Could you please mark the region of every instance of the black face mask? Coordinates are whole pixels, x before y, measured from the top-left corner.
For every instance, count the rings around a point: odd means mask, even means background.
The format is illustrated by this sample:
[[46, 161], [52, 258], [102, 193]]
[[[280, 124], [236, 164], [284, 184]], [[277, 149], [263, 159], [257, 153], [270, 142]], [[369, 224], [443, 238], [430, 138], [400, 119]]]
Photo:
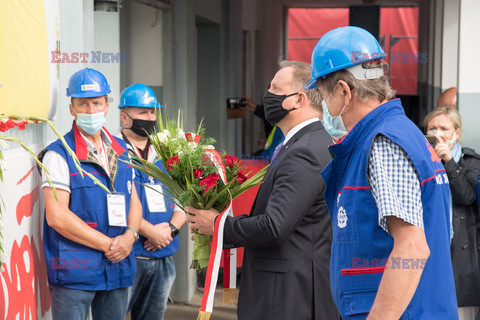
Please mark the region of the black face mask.
[[283, 101], [288, 97], [298, 94], [299, 92], [288, 95], [277, 95], [270, 92], [267, 90], [263, 96], [263, 99], [265, 115], [266, 120], [273, 126], [277, 124], [280, 121], [287, 116], [290, 111], [294, 110], [294, 108], [287, 110], [282, 107]]
[[148, 120], [134, 119], [129, 115], [126, 113], [128, 117], [132, 118], [132, 124], [131, 128], [128, 128], [138, 135], [144, 137], [148, 137], [149, 134], [153, 134], [154, 133], [156, 128], [157, 128], [157, 121], [155, 120]]

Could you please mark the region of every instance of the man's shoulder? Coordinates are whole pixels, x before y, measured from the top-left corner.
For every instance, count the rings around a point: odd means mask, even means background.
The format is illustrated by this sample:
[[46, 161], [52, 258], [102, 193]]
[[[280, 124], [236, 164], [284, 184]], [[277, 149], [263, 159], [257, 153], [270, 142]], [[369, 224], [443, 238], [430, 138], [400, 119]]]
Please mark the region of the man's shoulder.
[[320, 150], [327, 149], [329, 145], [333, 143], [331, 138], [324, 128], [320, 121], [311, 124], [304, 129], [306, 130], [304, 133], [298, 140], [294, 145], [298, 148], [310, 148], [313, 152], [316, 150]]
[[[40, 152], [39, 157], [43, 157], [48, 151], [53, 151], [60, 155], [64, 157], [67, 155], [67, 151], [63, 142], [59, 138], [48, 145], [45, 149]], [[64, 139], [69, 145], [72, 150], [74, 150], [71, 140], [72, 140], [72, 136], [71, 132], [70, 132], [65, 135], [64, 134]]]
[[318, 142], [322, 135], [316, 134], [305, 135], [289, 147], [288, 148], [278, 165], [280, 167], [293, 165], [299, 168], [304, 167], [299, 163], [304, 161], [309, 164], [319, 168], [319, 170], [323, 169], [332, 159], [328, 150], [328, 142]]

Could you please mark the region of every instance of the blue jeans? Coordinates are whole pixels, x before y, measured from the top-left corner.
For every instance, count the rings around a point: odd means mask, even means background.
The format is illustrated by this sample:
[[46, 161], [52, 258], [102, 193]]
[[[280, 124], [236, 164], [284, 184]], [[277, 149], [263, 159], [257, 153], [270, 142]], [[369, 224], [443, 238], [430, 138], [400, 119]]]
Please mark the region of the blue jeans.
[[66, 319], [73, 320], [85, 320], [91, 306], [93, 320], [102, 320], [125, 319], [127, 312], [128, 292], [128, 288], [122, 288], [106, 291], [90, 291], [54, 286], [50, 286], [51, 301], [52, 309], [52, 320], [62, 320]]
[[137, 268], [133, 285], [129, 291], [129, 305], [128, 310], [131, 311], [131, 320], [162, 320], [167, 307], [167, 302], [175, 277], [175, 268], [172, 256], [155, 259], [146, 259], [136, 258]]

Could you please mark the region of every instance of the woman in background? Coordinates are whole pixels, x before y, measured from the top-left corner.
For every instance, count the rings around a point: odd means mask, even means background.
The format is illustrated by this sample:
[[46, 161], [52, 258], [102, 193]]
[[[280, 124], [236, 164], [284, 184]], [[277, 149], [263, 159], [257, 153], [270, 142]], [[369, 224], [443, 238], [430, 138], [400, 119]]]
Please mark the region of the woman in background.
[[461, 140], [462, 124], [461, 116], [455, 108], [449, 106], [436, 108], [425, 117], [424, 124], [428, 136], [435, 136], [434, 150], [441, 160], [446, 170], [450, 186], [450, 215], [451, 226], [450, 230], [451, 254], [460, 320], [480, 320], [479, 310], [480, 302], [480, 275], [479, 258], [480, 250], [478, 241], [477, 228], [479, 222], [476, 187], [480, 166], [480, 157], [472, 148], [462, 148], [460, 144]]

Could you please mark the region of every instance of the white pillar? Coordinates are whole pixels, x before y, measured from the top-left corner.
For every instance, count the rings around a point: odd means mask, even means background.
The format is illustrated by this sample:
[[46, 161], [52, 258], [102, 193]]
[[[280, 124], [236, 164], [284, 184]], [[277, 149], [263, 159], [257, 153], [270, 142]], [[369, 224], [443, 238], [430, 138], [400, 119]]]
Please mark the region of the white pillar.
[[117, 108], [119, 103], [120, 89], [120, 63], [124, 60], [120, 58], [120, 36], [119, 11], [95, 11], [93, 16], [94, 24], [94, 50], [95, 54], [91, 51], [89, 59], [89, 67], [97, 70], [103, 73], [107, 79], [111, 89], [109, 96], [110, 103], [106, 126], [113, 135], [120, 130], [120, 126], [119, 113]]
[[458, 61], [459, 28], [460, 0], [450, 0], [444, 2], [443, 19], [442, 46], [441, 84], [441, 92], [451, 87], [457, 87]]
[[480, 153], [480, 128], [479, 124], [480, 106], [480, 89], [478, 85], [478, 77], [480, 74], [480, 65], [478, 62], [478, 54], [480, 51], [480, 43], [478, 40], [478, 30], [480, 30], [480, 21], [479, 17], [480, 9], [480, 1], [476, 0], [460, 0], [459, 32], [458, 59], [458, 99], [457, 106], [462, 116], [463, 124], [463, 138], [462, 145], [473, 148]]

